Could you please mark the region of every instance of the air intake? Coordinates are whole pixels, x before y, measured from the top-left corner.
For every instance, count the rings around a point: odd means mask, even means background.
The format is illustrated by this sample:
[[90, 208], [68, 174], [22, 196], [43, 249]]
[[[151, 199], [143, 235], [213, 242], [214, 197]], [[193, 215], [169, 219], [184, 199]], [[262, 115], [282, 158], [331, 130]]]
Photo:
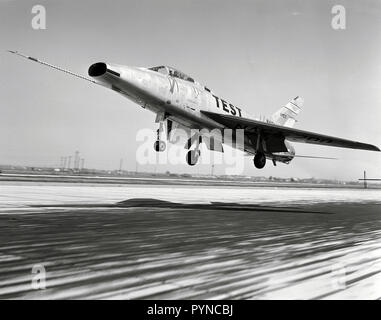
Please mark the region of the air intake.
[[92, 77], [96, 77], [104, 75], [107, 71], [107, 67], [106, 63], [100, 62], [98, 63], [96, 63], [90, 66], [88, 71], [88, 75]]

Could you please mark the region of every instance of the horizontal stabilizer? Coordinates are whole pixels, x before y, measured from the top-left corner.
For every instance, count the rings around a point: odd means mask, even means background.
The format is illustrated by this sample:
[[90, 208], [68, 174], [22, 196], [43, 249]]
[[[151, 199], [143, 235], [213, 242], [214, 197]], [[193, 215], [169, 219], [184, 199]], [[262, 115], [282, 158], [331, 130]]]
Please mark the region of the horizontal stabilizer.
[[338, 158], [324, 157], [316, 156], [312, 156], [298, 155], [294, 155], [295, 158], [305, 158], [318, 159], [333, 160], [338, 160]]

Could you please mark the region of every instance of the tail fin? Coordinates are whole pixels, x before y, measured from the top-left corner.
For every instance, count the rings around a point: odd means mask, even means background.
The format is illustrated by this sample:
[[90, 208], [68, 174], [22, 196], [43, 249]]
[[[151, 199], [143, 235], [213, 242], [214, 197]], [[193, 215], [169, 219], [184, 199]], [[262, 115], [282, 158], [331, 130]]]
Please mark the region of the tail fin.
[[272, 115], [271, 120], [276, 124], [288, 127], [293, 127], [296, 121], [296, 117], [299, 113], [304, 102], [302, 98], [298, 96], [292, 100]]

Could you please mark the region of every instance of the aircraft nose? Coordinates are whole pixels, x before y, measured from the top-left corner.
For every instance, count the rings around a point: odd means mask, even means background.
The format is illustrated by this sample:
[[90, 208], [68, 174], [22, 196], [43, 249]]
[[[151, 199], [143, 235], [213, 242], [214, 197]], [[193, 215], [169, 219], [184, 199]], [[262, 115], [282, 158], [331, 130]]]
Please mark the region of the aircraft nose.
[[135, 93], [142, 90], [146, 90], [147, 86], [143, 84], [144, 73], [140, 70], [138, 68], [105, 63], [106, 62], [98, 62], [91, 65], [88, 70], [88, 75], [96, 80], [97, 82], [102, 83], [112, 88], [117, 88], [125, 92], [133, 92]]

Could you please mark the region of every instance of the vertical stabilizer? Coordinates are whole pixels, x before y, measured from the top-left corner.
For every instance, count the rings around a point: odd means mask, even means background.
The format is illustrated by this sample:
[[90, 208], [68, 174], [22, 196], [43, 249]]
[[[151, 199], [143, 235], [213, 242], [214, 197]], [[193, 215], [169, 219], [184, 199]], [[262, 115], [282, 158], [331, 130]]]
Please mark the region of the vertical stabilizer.
[[296, 121], [296, 117], [299, 113], [302, 107], [304, 102], [302, 98], [298, 96], [297, 96], [276, 112], [272, 115], [271, 119], [275, 124], [284, 126], [289, 127], [293, 127]]

